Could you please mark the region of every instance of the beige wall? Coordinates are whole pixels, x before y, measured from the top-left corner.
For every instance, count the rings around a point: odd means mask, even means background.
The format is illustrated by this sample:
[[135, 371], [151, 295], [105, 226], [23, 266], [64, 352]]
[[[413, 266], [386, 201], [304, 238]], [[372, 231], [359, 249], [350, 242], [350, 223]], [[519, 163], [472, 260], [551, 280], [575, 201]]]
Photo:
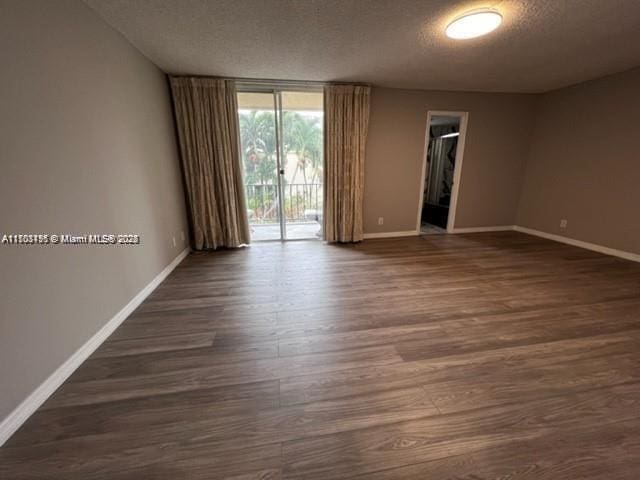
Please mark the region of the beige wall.
[[[468, 111], [469, 118], [455, 227], [493, 226], [512, 225], [515, 219], [533, 117], [535, 95], [421, 91], [380, 88], [372, 88], [370, 123], [367, 145], [365, 172], [364, 232], [369, 233], [407, 231], [416, 230], [421, 188], [421, 176], [424, 159], [427, 111], [434, 110]], [[384, 217], [384, 226], [377, 225], [377, 217]]]
[[[15, 407], [129, 301], [185, 247], [179, 235], [186, 230], [183, 199], [168, 91], [165, 76], [82, 2], [48, 1], [1, 1], [0, 20], [2, 71], [0, 78], [0, 165], [0, 233], [60, 232], [141, 233], [144, 245], [133, 247], [65, 246], [0, 246], [0, 420]], [[178, 245], [174, 248], [171, 236], [176, 236]]]
[[[640, 68], [623, 73], [588, 82], [542, 95], [539, 100], [524, 184], [517, 219], [518, 225], [635, 253], [640, 253], [640, 155], [638, 147], [640, 120]], [[568, 219], [567, 229], [559, 229], [560, 219]]]

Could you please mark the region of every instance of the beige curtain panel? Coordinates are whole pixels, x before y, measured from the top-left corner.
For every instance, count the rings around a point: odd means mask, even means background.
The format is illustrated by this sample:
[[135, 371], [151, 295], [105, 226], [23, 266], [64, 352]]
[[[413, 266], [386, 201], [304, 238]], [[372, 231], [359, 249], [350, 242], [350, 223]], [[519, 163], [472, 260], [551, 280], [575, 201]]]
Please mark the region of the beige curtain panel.
[[193, 246], [195, 250], [214, 249], [221, 247], [235, 247], [249, 243], [250, 238], [241, 167], [236, 89], [233, 81], [211, 78], [171, 77], [171, 84], [175, 113], [193, 237]]
[[324, 181], [324, 219], [323, 224], [324, 238], [329, 242], [357, 242], [363, 240], [363, 203], [365, 147], [368, 127], [370, 99], [370, 87], [350, 85], [330, 85], [325, 87], [325, 158]]

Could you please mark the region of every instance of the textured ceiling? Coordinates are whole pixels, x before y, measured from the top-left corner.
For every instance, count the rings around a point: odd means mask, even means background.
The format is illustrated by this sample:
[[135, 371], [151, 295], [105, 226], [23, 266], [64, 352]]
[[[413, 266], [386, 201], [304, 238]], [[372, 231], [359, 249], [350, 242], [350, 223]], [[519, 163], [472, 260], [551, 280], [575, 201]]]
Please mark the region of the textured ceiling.
[[[229, 76], [247, 78], [370, 82], [376, 85], [406, 88], [514, 92], [542, 92], [640, 65], [640, 0], [466, 0], [84, 0], [161, 68], [169, 73]], [[444, 34], [445, 25], [455, 16], [469, 9], [492, 6], [504, 15], [503, 26], [485, 37], [462, 41], [449, 40]]]

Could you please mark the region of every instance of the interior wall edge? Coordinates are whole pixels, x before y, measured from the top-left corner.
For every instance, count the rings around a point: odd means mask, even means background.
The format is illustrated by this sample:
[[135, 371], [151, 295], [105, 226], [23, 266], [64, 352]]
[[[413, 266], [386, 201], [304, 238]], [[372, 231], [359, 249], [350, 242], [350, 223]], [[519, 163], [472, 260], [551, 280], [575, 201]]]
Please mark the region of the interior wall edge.
[[[640, 66], [622, 72], [590, 80], [541, 94], [536, 97], [534, 116], [518, 204], [515, 223], [527, 228], [557, 236], [578, 239], [589, 244], [602, 245], [613, 250], [640, 254], [640, 225], [637, 221], [636, 206], [640, 200], [640, 190], [636, 189], [640, 178], [640, 170], [637, 160], [636, 126], [640, 120], [640, 94], [636, 88], [640, 77]], [[564, 219], [569, 223], [564, 228], [560, 225]]]
[[554, 234], [517, 225], [513, 229], [518, 232], [527, 234], [570, 245], [611, 256], [613, 256], [636, 262], [640, 262], [640, 254], [616, 249], [568, 237], [566, 237]]
[[[465, 112], [469, 115], [455, 217], [455, 227], [514, 225], [527, 149], [535, 94], [501, 94], [446, 92], [373, 87], [371, 98], [371, 110], [366, 152], [364, 202], [364, 227], [366, 232], [375, 233], [406, 231], [415, 229], [420, 205], [419, 199], [423, 188], [421, 173], [424, 167], [428, 112], [443, 111]], [[380, 224], [379, 218], [384, 218], [384, 225]]]
[[[640, 255], [634, 253], [576, 239], [546, 232], [517, 225], [505, 225], [501, 226], [471, 227], [455, 228], [450, 234], [465, 234], [514, 231], [581, 248], [611, 256], [613, 256], [636, 262], [640, 262]], [[416, 231], [399, 232], [365, 233], [364, 239], [389, 238], [394, 238], [421, 235]]]
[[408, 231], [388, 232], [380, 232], [364, 233], [364, 239], [387, 238], [395, 238], [400, 237], [415, 236], [419, 235], [419, 231], [415, 230]]
[[3, 340], [0, 354], [0, 423], [6, 429], [5, 418], [18, 419], [13, 412], [46, 380], [172, 261], [185, 248], [188, 229], [170, 98], [165, 74], [81, 1], [51, 2], [34, 0], [29, 2], [7, 2], [0, 16], [3, 38], [0, 48], [7, 65], [0, 96], [4, 109], [0, 119], [3, 173], [0, 177], [1, 223], [6, 234], [137, 234], [137, 246], [6, 246], [0, 253], [3, 275], [0, 281], [0, 335]]
[[186, 257], [190, 253], [190, 248], [186, 248], [157, 275], [118, 312], [109, 320], [77, 350], [66, 360], [42, 383], [37, 387], [6, 417], [0, 423], [0, 448], [20, 427], [71, 375], [128, 317]]
[[451, 233], [455, 234], [470, 233], [495, 232], [506, 231], [511, 231], [515, 229], [515, 225], [503, 225], [501, 226], [489, 226], [469, 227], [465, 227], [453, 228]]

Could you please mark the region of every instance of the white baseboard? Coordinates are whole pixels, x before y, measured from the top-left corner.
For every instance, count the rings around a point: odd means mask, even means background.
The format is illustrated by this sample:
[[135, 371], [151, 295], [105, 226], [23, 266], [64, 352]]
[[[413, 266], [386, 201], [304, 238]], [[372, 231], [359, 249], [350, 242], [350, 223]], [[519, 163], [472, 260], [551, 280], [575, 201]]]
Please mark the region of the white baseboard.
[[[621, 258], [632, 261], [640, 262], [640, 254], [615, 249], [596, 244], [575, 239], [545, 232], [516, 225], [505, 225], [503, 226], [469, 227], [455, 228], [448, 233], [458, 234], [471, 233], [511, 231], [515, 231], [536, 236], [601, 253], [607, 255], [615, 256]], [[404, 237], [420, 235], [418, 231], [403, 231], [399, 232], [390, 232], [372, 233], [364, 234], [364, 239]]]
[[450, 233], [472, 233], [491, 232], [510, 231], [514, 230], [514, 225], [508, 225], [506, 226], [497, 226], [475, 227], [471, 227], [453, 228]]
[[559, 242], [605, 254], [618, 257], [636, 262], [640, 262], [640, 254], [633, 253], [615, 249], [591, 243], [537, 230], [519, 226], [514, 226], [514, 230], [520, 232]]
[[[479, 227], [459, 228], [455, 228], [451, 231], [446, 233], [475, 233], [486, 232], [509, 231], [514, 229], [513, 224], [508, 226], [495, 226]], [[364, 233], [364, 239], [385, 238], [389, 238], [413, 236], [421, 235], [418, 230], [413, 230], [411, 231], [388, 232], [372, 233]]]
[[364, 239], [387, 238], [404, 237], [411, 236], [415, 236], [419, 235], [419, 232], [415, 230], [411, 231], [390, 232], [370, 233], [364, 233]]
[[95, 334], [60, 366], [0, 423], [0, 447], [4, 444], [15, 432], [64, 382], [114, 331], [155, 289], [175, 268], [189, 253], [189, 247], [183, 251], [147, 285], [124, 307], [114, 316]]

